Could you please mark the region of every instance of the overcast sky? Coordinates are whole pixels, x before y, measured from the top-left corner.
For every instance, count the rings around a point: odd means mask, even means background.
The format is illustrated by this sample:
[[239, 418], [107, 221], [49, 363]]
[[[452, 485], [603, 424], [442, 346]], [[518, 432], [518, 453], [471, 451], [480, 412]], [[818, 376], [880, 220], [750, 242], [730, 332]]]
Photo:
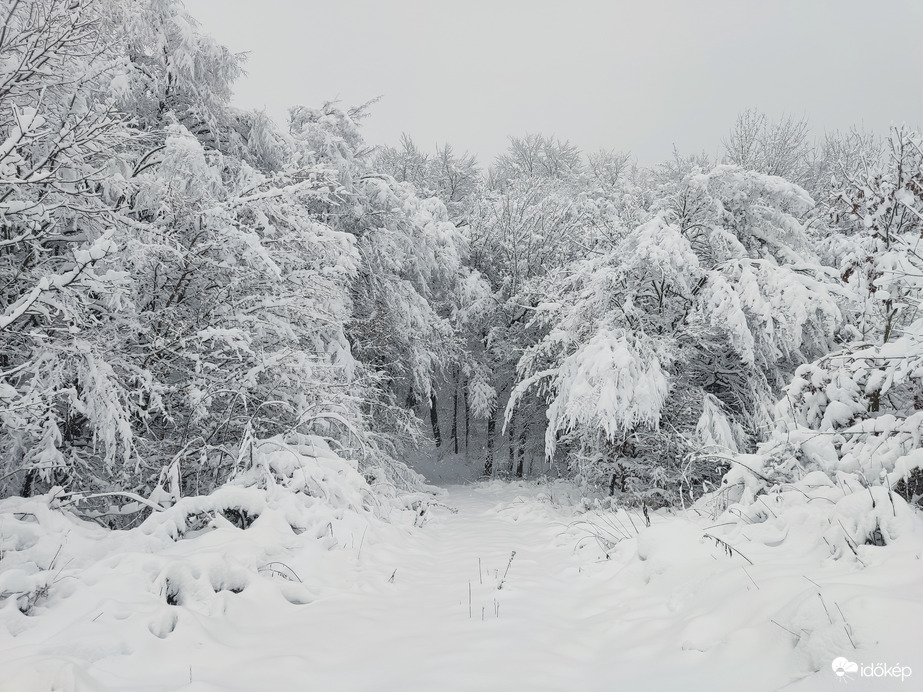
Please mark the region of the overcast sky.
[[923, 119], [923, 0], [606, 0], [555, 2], [540, 0], [185, 0], [188, 9], [212, 35], [235, 52], [248, 51], [247, 76], [237, 85], [237, 105], [262, 108], [281, 121], [290, 105], [318, 106], [331, 99], [353, 106], [381, 95], [364, 127], [368, 142], [394, 144], [404, 131], [425, 149], [447, 142], [487, 163], [505, 147], [508, 136], [536, 132], [569, 140], [585, 150], [604, 148], [633, 152], [643, 165], [668, 158], [675, 144], [682, 152], [718, 154], [721, 141], [742, 109], [755, 106], [775, 118], [787, 113], [808, 118], [816, 134], [857, 124], [884, 133], [892, 123], [919, 126]]

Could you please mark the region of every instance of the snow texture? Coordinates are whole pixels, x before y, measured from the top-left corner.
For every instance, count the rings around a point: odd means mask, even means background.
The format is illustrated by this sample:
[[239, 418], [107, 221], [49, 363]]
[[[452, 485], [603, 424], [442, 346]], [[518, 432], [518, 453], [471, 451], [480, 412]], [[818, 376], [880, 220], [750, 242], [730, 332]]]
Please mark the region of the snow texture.
[[[262, 488], [237, 487], [180, 503], [130, 531], [110, 532], [50, 507], [51, 497], [3, 501], [0, 626], [1, 690], [222, 690], [287, 689], [372, 690], [557, 690], [668, 689], [713, 690], [840, 689], [831, 665], [835, 659], [913, 663], [923, 607], [918, 596], [923, 523], [903, 502], [882, 490], [849, 494], [822, 474], [808, 475], [795, 487], [753, 500], [752, 493], [721, 511], [719, 493], [684, 514], [652, 513], [649, 528], [640, 512], [579, 500], [578, 490], [567, 482], [458, 485], [421, 513], [393, 510], [389, 525], [366, 506], [362, 478], [324, 449], [313, 458], [304, 449], [263, 447], [262, 470], [290, 475], [288, 484], [316, 488], [316, 496], [291, 494], [282, 482]], [[887, 547], [861, 544], [878, 523]]]

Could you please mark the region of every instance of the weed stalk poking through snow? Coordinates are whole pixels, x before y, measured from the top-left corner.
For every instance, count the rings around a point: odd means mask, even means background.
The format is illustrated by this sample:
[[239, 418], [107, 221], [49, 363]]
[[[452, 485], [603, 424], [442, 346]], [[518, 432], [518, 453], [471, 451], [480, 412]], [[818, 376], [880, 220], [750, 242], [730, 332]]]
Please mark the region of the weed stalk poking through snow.
[[500, 581], [497, 588], [498, 590], [502, 590], [502, 589], [507, 577], [509, 569], [516, 554], [516, 550], [513, 550], [507, 566], [502, 579]]

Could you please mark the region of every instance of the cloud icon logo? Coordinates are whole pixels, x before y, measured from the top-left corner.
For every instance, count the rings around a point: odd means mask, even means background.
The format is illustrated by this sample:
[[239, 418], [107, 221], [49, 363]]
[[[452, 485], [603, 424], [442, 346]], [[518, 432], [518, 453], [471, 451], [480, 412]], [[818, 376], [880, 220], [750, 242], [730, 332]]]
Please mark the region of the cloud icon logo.
[[834, 672], [837, 676], [841, 677], [849, 673], [854, 673], [858, 672], [859, 668], [858, 664], [850, 661], [844, 657], [838, 657], [833, 661], [831, 665]]

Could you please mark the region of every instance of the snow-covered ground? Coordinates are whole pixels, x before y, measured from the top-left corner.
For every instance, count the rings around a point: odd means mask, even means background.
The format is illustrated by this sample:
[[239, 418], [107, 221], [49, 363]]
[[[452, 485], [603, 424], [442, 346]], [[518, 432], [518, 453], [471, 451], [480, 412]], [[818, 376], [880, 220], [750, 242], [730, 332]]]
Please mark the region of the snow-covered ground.
[[[845, 559], [819, 558], [807, 519], [803, 535], [785, 535], [773, 522], [717, 527], [709, 516], [652, 513], [650, 529], [638, 512], [576, 511], [577, 491], [565, 483], [492, 483], [449, 487], [423, 515], [396, 513], [388, 524], [360, 508], [337, 510], [315, 503], [315, 524], [291, 532], [294, 511], [268, 494], [260, 517], [244, 530], [226, 523], [169, 541], [156, 529], [113, 533], [40, 508], [41, 500], [5, 500], [0, 521], [4, 565], [0, 565], [0, 627], [0, 690], [186, 690], [204, 692], [242, 690], [555, 690], [858, 690], [917, 689], [923, 616], [919, 518], [904, 527], [905, 550], [860, 546], [866, 567]], [[908, 680], [835, 675], [830, 665], [839, 654], [858, 663], [911, 666]], [[8, 596], [31, 572], [24, 556], [53, 562], [49, 587], [26, 604]]]

